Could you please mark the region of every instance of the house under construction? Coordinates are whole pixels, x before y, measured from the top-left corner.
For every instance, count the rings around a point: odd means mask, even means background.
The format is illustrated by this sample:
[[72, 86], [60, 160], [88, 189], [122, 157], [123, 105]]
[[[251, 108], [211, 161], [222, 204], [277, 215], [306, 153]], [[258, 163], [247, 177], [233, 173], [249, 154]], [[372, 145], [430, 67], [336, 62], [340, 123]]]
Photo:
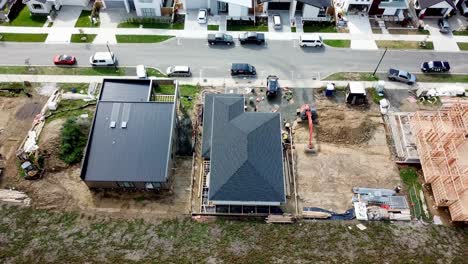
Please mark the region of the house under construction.
[[459, 100], [445, 103], [438, 111], [419, 111], [412, 115], [410, 121], [424, 175], [425, 182], [431, 185], [436, 205], [442, 207], [448, 207], [450, 212], [452, 221], [468, 221], [468, 102]]

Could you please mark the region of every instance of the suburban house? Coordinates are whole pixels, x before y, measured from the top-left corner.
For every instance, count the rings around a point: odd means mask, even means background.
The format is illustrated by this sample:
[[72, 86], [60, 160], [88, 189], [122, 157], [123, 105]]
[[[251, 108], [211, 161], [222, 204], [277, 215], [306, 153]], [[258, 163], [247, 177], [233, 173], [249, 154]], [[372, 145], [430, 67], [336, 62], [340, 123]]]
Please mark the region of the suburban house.
[[263, 3], [263, 9], [272, 13], [276, 11], [285, 10], [289, 11], [290, 18], [293, 18], [297, 16], [302, 18], [302, 20], [323, 21], [328, 21], [332, 19], [332, 16], [329, 14], [333, 14], [333, 5], [331, 0], [266, 0], [259, 0], [259, 3]]
[[27, 5], [32, 15], [33, 14], [43, 14], [45, 15], [50, 13], [53, 8], [56, 10], [61, 10], [59, 9], [63, 6], [83, 6], [83, 7], [87, 6], [90, 0], [23, 0], [23, 3]]
[[253, 15], [254, 11], [253, 7], [255, 6], [254, 3], [255, 0], [186, 0], [184, 5], [185, 9], [197, 9], [204, 8], [209, 9], [211, 14], [215, 15], [220, 14], [225, 14], [231, 17], [235, 18], [248, 17], [249, 15]]
[[369, 11], [369, 15], [373, 15], [387, 17], [392, 17], [396, 19], [397, 20], [402, 20], [406, 17], [405, 12], [407, 12], [409, 5], [408, 0], [373, 0], [373, 2], [371, 6]]
[[343, 11], [348, 13], [348, 15], [350, 14], [354, 14], [363, 13], [367, 14], [369, 11], [373, 2], [373, 0], [341, 0], [343, 1], [338, 1], [338, 6], [342, 8]]
[[205, 208], [212, 209], [205, 212], [228, 213], [248, 213], [255, 214], [272, 212], [272, 207], [276, 208], [286, 202], [285, 189], [285, 180], [283, 172], [283, 152], [282, 147], [280, 113], [244, 112], [244, 99], [242, 95], [206, 94], [204, 102], [203, 131], [202, 156], [209, 166], [209, 171], [206, 181], [203, 185], [204, 204]]
[[90, 188], [111, 188], [157, 190], [169, 188], [173, 165], [173, 160], [177, 146], [176, 140], [177, 122], [178, 88], [177, 83], [174, 83], [176, 92], [172, 95], [155, 95], [152, 90], [159, 85], [156, 80], [137, 80], [105, 79], [102, 86], [82, 165], [81, 178]]
[[174, 1], [162, 0], [102, 0], [103, 8], [121, 8], [125, 9], [128, 13], [134, 11], [136, 12], [137, 16], [147, 17], [151, 17], [162, 16], [163, 14], [162, 8], [171, 4]]
[[456, 10], [456, 6], [459, 0], [415, 0], [414, 3], [415, 10], [420, 19], [422, 19], [425, 17], [445, 17], [449, 15], [453, 10]]

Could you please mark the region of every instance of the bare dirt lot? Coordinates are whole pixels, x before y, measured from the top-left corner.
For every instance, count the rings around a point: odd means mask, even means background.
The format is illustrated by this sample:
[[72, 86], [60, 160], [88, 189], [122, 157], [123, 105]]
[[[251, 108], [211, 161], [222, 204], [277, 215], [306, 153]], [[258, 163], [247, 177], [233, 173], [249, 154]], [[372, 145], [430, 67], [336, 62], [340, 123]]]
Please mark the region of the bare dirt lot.
[[316, 103], [319, 119], [315, 132], [317, 154], [304, 153], [308, 140], [308, 126], [303, 123], [298, 124], [294, 132], [297, 160], [297, 178], [299, 201], [299, 211], [304, 207], [317, 207], [338, 212], [343, 212], [352, 207], [351, 199], [352, 195], [351, 188], [356, 187], [393, 188], [401, 182], [395, 163], [391, 159], [390, 152], [387, 144], [384, 126], [378, 110], [374, 109], [367, 110], [363, 109], [349, 108], [344, 103], [339, 104], [320, 98]]
[[[51, 209], [63, 211], [77, 211], [90, 215], [100, 215], [131, 219], [136, 217], [151, 220], [158, 218], [171, 218], [189, 214], [189, 209], [191, 158], [176, 157], [176, 167], [172, 189], [161, 193], [101, 191], [92, 191], [80, 180], [80, 165], [69, 166], [59, 158], [60, 144], [60, 132], [67, 118], [57, 118], [46, 123], [39, 138], [40, 151], [44, 156], [46, 173], [42, 179], [34, 181], [25, 180], [19, 176], [15, 156], [15, 152], [31, 126], [33, 118], [40, 110], [48, 98], [35, 95], [31, 98], [23, 96], [8, 98], [0, 96], [0, 151], [7, 159], [7, 169], [2, 181], [1, 188], [14, 188], [26, 192], [32, 199], [32, 207], [40, 209]], [[88, 110], [92, 111], [95, 107], [89, 107]]]

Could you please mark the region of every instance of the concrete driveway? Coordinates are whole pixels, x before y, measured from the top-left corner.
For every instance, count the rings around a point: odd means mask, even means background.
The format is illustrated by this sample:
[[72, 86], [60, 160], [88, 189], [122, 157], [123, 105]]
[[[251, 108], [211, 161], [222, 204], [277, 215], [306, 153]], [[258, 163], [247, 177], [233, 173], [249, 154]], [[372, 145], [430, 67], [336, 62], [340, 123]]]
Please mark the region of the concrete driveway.
[[[291, 32], [291, 28], [290, 21], [289, 11], [281, 11], [273, 10], [275, 11], [270, 11], [268, 14], [268, 24], [269, 32], [286, 32], [290, 33]], [[275, 14], [279, 14], [281, 18], [282, 27], [277, 29], [275, 27], [274, 29], [273, 15]]]
[[54, 19], [53, 28], [62, 27], [69, 27], [73, 28], [83, 9], [83, 7], [73, 6], [63, 6], [57, 13], [57, 17]]
[[374, 50], [378, 49], [378, 48], [375, 42], [372, 38], [372, 31], [369, 20], [367, 16], [355, 15], [347, 15], [348, 22], [348, 26], [350, 34], [352, 34], [351, 47], [353, 49], [359, 49]]
[[446, 33], [444, 34], [439, 31], [438, 20], [439, 19], [425, 19], [424, 21], [426, 24], [426, 29], [429, 30], [430, 34], [430, 40], [432, 40], [434, 46], [434, 50], [438, 51], [457, 52], [459, 51], [459, 47], [458, 47], [457, 43], [453, 37], [452, 33]]
[[197, 9], [188, 9], [185, 18], [185, 30], [187, 31], [194, 32], [192, 31], [206, 33], [207, 31], [207, 26], [210, 21], [211, 16], [208, 16], [208, 22], [204, 24], [202, 24], [198, 23], [198, 14], [199, 10]]

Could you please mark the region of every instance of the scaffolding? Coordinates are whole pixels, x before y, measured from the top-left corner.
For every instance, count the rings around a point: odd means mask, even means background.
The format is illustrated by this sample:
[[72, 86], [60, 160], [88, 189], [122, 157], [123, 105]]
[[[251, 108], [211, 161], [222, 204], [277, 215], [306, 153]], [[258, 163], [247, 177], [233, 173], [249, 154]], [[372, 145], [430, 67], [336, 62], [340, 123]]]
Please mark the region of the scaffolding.
[[452, 221], [468, 221], [468, 109], [468, 102], [459, 100], [445, 103], [438, 111], [417, 111], [411, 118], [411, 124], [417, 147], [421, 164], [424, 174], [424, 178], [425, 182], [431, 185], [435, 202], [437, 206], [448, 207], [451, 215]]

